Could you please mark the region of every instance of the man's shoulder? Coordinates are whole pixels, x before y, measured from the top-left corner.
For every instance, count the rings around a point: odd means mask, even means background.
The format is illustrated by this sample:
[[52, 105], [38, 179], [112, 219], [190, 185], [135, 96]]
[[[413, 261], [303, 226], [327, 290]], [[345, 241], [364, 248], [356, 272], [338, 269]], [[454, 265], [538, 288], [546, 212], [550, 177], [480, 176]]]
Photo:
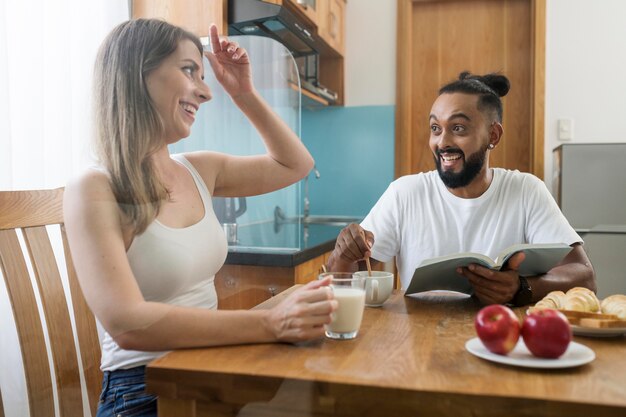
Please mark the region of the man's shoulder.
[[422, 172], [415, 174], [406, 175], [398, 178], [391, 183], [391, 187], [399, 191], [407, 191], [409, 192], [418, 189], [428, 188], [437, 186], [438, 174], [436, 171], [430, 171], [428, 172]]
[[525, 172], [521, 172], [518, 170], [513, 170], [502, 168], [494, 168], [496, 173], [501, 179], [500, 183], [509, 186], [515, 184], [522, 186], [526, 184], [528, 185], [535, 186], [543, 183], [543, 181], [531, 173]]

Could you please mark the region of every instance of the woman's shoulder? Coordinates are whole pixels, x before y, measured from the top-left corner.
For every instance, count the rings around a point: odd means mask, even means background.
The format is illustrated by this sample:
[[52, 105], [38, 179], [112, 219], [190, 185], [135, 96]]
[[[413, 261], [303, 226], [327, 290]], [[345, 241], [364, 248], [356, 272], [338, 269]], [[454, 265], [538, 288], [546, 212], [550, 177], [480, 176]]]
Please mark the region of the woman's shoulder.
[[202, 167], [213, 164], [214, 162], [225, 158], [228, 155], [219, 152], [213, 151], [201, 150], [203, 151], [197, 151], [181, 153], [176, 155], [183, 157], [195, 166], [197, 165]]
[[111, 236], [117, 236], [120, 230], [124, 238], [124, 242], [130, 241], [131, 229], [126, 228], [123, 214], [117, 201], [112, 188], [109, 175], [106, 170], [89, 168], [68, 182], [65, 188], [63, 205], [64, 219], [68, 231], [75, 230], [82, 236], [86, 234], [100, 238], [105, 238], [110, 240]]
[[110, 182], [110, 177], [107, 171], [101, 168], [95, 167], [91, 167], [86, 169], [67, 183], [65, 189], [65, 195], [83, 195], [88, 196], [99, 195], [104, 196], [108, 194], [113, 195], [113, 194]]
[[179, 155], [183, 157], [191, 164], [201, 177], [212, 195], [215, 186], [215, 182], [221, 171], [228, 156], [228, 155], [222, 153], [211, 151], [195, 151], [179, 154]]
[[66, 184], [64, 194], [64, 212], [66, 217], [79, 214], [82, 216], [101, 216], [108, 212], [113, 215], [117, 215], [118, 205], [110, 183], [110, 179], [109, 175], [105, 170], [94, 168], [88, 168]]

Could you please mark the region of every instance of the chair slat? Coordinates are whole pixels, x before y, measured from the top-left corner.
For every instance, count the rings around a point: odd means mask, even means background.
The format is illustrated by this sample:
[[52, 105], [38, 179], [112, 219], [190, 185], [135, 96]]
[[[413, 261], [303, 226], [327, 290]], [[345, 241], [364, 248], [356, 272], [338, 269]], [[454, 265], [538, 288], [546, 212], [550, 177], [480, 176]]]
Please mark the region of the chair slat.
[[1, 389], [0, 391], [0, 417], [4, 417], [5, 416], [4, 409], [2, 399]]
[[73, 263], [68, 243], [64, 225], [62, 225], [61, 229], [68, 276], [73, 306], [77, 335], [79, 342], [84, 377], [87, 387], [90, 409], [93, 416], [95, 416], [102, 384], [102, 374], [100, 367], [101, 350], [97, 330], [96, 321], [86, 302], [79, 285]]
[[[31, 417], [53, 417], [55, 412], [53, 391], [56, 384], [61, 417], [83, 415], [83, 404], [79, 361], [71, 325], [70, 314], [74, 315], [76, 331], [91, 414], [95, 416], [101, 388], [102, 374], [100, 370], [100, 347], [95, 319], [88, 307], [81, 291], [73, 264], [63, 223], [63, 188], [52, 190], [12, 191], [0, 191], [0, 263], [13, 309], [24, 364]], [[46, 230], [49, 225], [60, 225], [70, 290], [70, 294], [65, 293], [59, 271], [59, 267]], [[56, 381], [52, 380], [45, 339], [45, 333], [36, 300], [36, 286], [45, 316]], [[21, 228], [27, 246], [37, 285], [32, 284], [27, 265], [17, 234]], [[67, 300], [68, 295], [72, 298], [73, 311], [69, 311]]]
[[4, 191], [0, 192], [0, 229], [6, 229], [54, 224], [60, 224], [63, 220], [62, 208], [63, 196], [63, 188], [49, 190], [17, 191]]
[[30, 412], [32, 416], [45, 417], [54, 417], [55, 413], [54, 408], [53, 389], [48, 359], [43, 330], [31, 281], [17, 235], [15, 230], [0, 230], [0, 263], [14, 314], [22, 355], [28, 393]]
[[65, 294], [53, 250], [45, 226], [23, 228], [24, 238], [29, 252], [35, 275], [38, 283], [40, 296], [45, 314], [53, 359], [59, 403], [61, 417], [74, 416], [83, 409], [80, 376], [80, 372], [74, 338]]

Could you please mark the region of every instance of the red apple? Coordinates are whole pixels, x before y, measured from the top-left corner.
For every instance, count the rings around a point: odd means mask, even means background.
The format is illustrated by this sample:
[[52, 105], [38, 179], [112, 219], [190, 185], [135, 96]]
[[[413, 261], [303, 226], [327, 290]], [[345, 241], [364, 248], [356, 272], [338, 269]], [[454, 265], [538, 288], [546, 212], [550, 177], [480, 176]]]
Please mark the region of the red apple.
[[478, 313], [475, 319], [475, 326], [478, 336], [487, 349], [492, 352], [497, 354], [506, 355], [516, 346], [520, 333], [520, 325], [517, 317], [510, 308], [503, 305], [494, 304], [482, 308]]
[[566, 317], [559, 311], [552, 309], [543, 309], [532, 311], [523, 321], [521, 333], [525, 344], [532, 354], [538, 357], [547, 358], [558, 358], [565, 352], [572, 338], [572, 331], [569, 323]]

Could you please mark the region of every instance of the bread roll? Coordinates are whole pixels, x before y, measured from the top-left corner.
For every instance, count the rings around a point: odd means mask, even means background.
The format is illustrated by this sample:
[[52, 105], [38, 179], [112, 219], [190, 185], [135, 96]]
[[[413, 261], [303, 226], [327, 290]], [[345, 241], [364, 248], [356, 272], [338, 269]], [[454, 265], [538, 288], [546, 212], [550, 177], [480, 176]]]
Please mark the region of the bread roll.
[[541, 309], [549, 308], [554, 309], [559, 309], [563, 308], [563, 302], [565, 297], [565, 293], [561, 291], [553, 291], [548, 293], [545, 297], [535, 304], [534, 308]]
[[616, 315], [620, 320], [626, 320], [626, 295], [619, 294], [615, 294], [608, 297], [603, 300], [601, 304], [601, 310], [603, 313]]
[[568, 310], [587, 312], [598, 312], [600, 309], [600, 303], [593, 291], [583, 287], [575, 287], [569, 290], [568, 290], [565, 296], [562, 308]]

